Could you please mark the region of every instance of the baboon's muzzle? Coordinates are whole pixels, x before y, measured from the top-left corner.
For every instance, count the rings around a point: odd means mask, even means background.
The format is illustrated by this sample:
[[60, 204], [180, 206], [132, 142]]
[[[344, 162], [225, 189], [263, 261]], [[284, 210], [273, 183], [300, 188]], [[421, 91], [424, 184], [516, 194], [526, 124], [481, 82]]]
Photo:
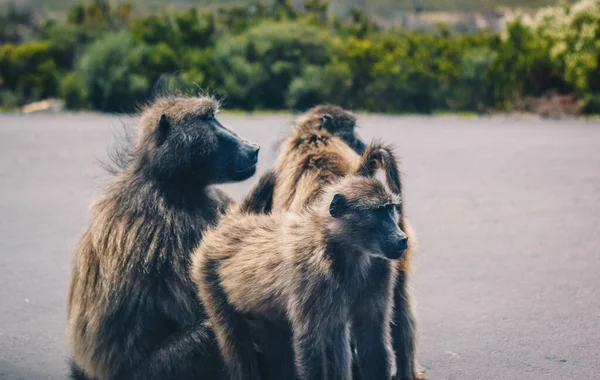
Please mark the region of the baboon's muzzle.
[[398, 228], [398, 229], [390, 234], [384, 248], [386, 257], [389, 259], [394, 260], [400, 259], [409, 248], [409, 241], [407, 235]]

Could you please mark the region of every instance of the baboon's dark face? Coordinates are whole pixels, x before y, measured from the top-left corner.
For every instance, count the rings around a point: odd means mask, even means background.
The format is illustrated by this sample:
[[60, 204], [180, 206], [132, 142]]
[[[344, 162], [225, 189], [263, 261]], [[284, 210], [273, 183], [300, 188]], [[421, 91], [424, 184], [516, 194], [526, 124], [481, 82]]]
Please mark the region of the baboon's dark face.
[[255, 173], [259, 150], [259, 146], [240, 137], [235, 132], [221, 124], [213, 115], [202, 117], [189, 117], [178, 124], [171, 122], [168, 115], [162, 115], [157, 127], [154, 151], [151, 159], [154, 163], [154, 167], [161, 179], [183, 179], [197, 184], [206, 185], [239, 181], [247, 179]]
[[217, 143], [217, 151], [215, 155], [214, 168], [213, 172], [215, 176], [212, 181], [214, 183], [222, 183], [240, 181], [244, 180], [250, 177], [255, 173], [259, 150], [259, 146], [238, 136], [234, 131], [221, 124], [217, 119], [214, 117], [207, 122], [215, 136]]
[[340, 130], [335, 133], [335, 135], [342, 139], [342, 140], [356, 152], [359, 154], [363, 153], [365, 149], [365, 145], [358, 135], [357, 136], [356, 132], [353, 125], [353, 127]]
[[399, 216], [396, 211], [397, 205], [390, 203], [383, 204], [378, 207], [357, 207], [348, 202], [342, 194], [336, 194], [330, 206], [330, 214], [338, 220], [345, 240], [352, 246], [366, 252], [371, 255], [393, 260], [399, 259], [409, 248], [408, 236], [398, 227]]
[[372, 219], [376, 221], [375, 231], [373, 233], [373, 240], [371, 243], [374, 248], [374, 252], [387, 258], [393, 260], [399, 259], [409, 248], [409, 243], [407, 235], [399, 228], [398, 221], [398, 217], [396, 213], [397, 206], [391, 203], [374, 210], [369, 210]]
[[362, 154], [365, 149], [365, 145], [356, 132], [356, 127], [354, 118], [334, 117], [326, 113], [322, 118], [320, 127], [325, 129], [342, 140], [358, 154]]

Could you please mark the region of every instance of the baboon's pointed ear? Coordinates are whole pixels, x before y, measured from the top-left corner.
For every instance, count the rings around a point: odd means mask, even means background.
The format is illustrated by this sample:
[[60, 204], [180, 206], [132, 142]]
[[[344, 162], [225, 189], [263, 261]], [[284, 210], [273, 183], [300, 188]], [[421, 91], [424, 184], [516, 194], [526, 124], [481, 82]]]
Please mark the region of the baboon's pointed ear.
[[159, 144], [163, 143], [165, 141], [170, 130], [170, 124], [168, 120], [167, 119], [166, 115], [161, 115], [161, 116], [157, 126], [156, 134], [157, 136], [157, 140]]
[[333, 198], [333, 199], [330, 205], [329, 211], [331, 216], [335, 218], [338, 218], [342, 216], [345, 212], [347, 208], [347, 203], [346, 199], [343, 194], [337, 193]]
[[326, 114], [322, 116], [320, 128], [322, 129], [331, 130], [333, 126], [333, 120], [331, 116], [327, 114]]

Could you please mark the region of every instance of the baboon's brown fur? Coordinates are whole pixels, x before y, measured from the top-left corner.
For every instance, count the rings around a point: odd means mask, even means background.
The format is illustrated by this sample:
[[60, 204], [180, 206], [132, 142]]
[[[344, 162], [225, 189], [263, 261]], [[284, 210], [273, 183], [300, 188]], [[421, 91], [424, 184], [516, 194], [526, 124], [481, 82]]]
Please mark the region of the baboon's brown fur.
[[[232, 201], [223, 193], [207, 185], [244, 179], [237, 171], [236, 178], [230, 178], [228, 173], [253, 161], [258, 150], [257, 146], [242, 140], [230, 131], [217, 132], [222, 127], [214, 117], [218, 109], [218, 102], [208, 97], [195, 98], [168, 96], [159, 98], [142, 110], [139, 120], [138, 137], [122, 169], [111, 182], [105, 194], [92, 204], [92, 220], [76, 248], [68, 300], [68, 338], [73, 356], [72, 375], [74, 379], [123, 380], [142, 379], [146, 380], [193, 379], [205, 376], [216, 378], [221, 370], [215, 341], [189, 276], [189, 256], [206, 228], [215, 223], [217, 217]], [[246, 178], [254, 172], [247, 168], [243, 173]], [[222, 151], [224, 142], [228, 144], [226, 151]]]
[[[332, 131], [322, 127], [322, 119], [324, 114], [315, 108], [299, 118], [293, 131], [281, 146], [281, 152], [276, 161], [274, 168], [276, 180], [272, 206], [274, 210], [298, 210], [314, 200], [324, 185], [334, 182], [344, 175], [356, 172], [360, 164], [360, 155], [353, 150], [346, 142], [336, 135]], [[340, 128], [353, 128], [355, 123], [354, 116], [344, 113], [339, 116], [340, 120]], [[332, 106], [322, 108], [323, 112], [337, 110]]]
[[[372, 145], [370, 151], [357, 153], [347, 142], [346, 136], [354, 134], [354, 130], [357, 120], [353, 114], [337, 106], [329, 105], [322, 105], [313, 108], [298, 118], [294, 129], [286, 140], [282, 144], [274, 166], [274, 175], [275, 179], [272, 204], [272, 210], [297, 210], [311, 203], [319, 193], [323, 186], [337, 181], [340, 177], [358, 172], [363, 165], [374, 165], [376, 170], [381, 168], [381, 155], [377, 156], [377, 151], [387, 150], [392, 160], [396, 160], [390, 148], [380, 144]], [[409, 271], [412, 248], [401, 259], [402, 270]], [[403, 217], [412, 247], [416, 247], [416, 239], [406, 217]], [[324, 114], [332, 118], [333, 128], [326, 128], [322, 127]]]
[[[347, 379], [351, 378], [350, 325], [359, 353], [359, 363], [369, 368], [368, 379], [389, 379], [392, 372], [393, 355], [390, 334], [395, 267], [389, 259], [398, 259], [407, 247], [407, 238], [397, 226], [397, 219], [384, 208], [400, 202], [400, 198], [390, 194], [379, 181], [370, 178], [349, 176], [325, 189], [312, 204], [297, 211], [275, 212], [270, 215], [234, 213], [224, 216], [217, 227], [206, 232], [199, 248], [193, 256], [192, 275], [215, 331], [222, 353], [234, 380], [256, 379], [258, 373], [247, 329], [244, 325], [243, 315], [252, 315], [276, 321], [280, 319], [288, 320], [291, 326], [298, 375], [301, 380]], [[331, 363], [324, 363], [326, 346], [332, 350]]]
[[[396, 165], [396, 159], [391, 149], [381, 144], [375, 143], [365, 148], [355, 133], [356, 118], [353, 114], [337, 106], [325, 105], [315, 107], [297, 119], [295, 128], [282, 144], [272, 173], [266, 174], [259, 190], [265, 193], [264, 189], [269, 188], [272, 193], [269, 201], [262, 200], [266, 211], [299, 210], [312, 202], [318, 195], [324, 186], [333, 182], [346, 175], [366, 170], [373, 172], [377, 168], [383, 168], [389, 183], [390, 177], [395, 177], [400, 184], [400, 175]], [[409, 281], [411, 266], [411, 258], [416, 246], [416, 237], [406, 217], [401, 213], [400, 227], [409, 236], [410, 248], [398, 262], [399, 273], [394, 294], [395, 298], [395, 309], [392, 328], [397, 370], [397, 380], [410, 380], [423, 378], [423, 373], [418, 367], [416, 360], [416, 322]], [[246, 201], [257, 198], [256, 192], [251, 192]], [[265, 181], [271, 179], [271, 186], [263, 186]], [[396, 189], [401, 196], [401, 186]], [[260, 198], [268, 198], [265, 194], [261, 194]]]

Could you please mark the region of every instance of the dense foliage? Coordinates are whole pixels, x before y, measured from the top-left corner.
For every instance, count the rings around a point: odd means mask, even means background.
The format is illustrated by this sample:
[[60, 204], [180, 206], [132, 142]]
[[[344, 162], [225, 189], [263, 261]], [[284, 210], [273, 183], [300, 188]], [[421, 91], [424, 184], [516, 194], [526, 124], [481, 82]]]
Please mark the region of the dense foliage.
[[69, 9], [66, 20], [36, 19], [29, 13], [12, 9], [0, 21], [0, 107], [6, 108], [49, 97], [62, 97], [70, 109], [85, 108], [116, 112], [129, 112], [151, 95], [156, 86], [187, 90], [205, 90], [224, 97], [228, 108], [247, 109], [304, 109], [320, 102], [331, 102], [355, 109], [384, 112], [484, 111], [490, 109], [507, 110], [522, 107], [525, 99], [545, 96], [549, 93], [573, 95], [581, 112], [600, 113], [600, 0], [584, 0], [570, 6], [564, 5], [543, 9], [533, 16], [514, 14], [503, 33], [457, 34], [442, 26], [434, 33], [381, 28], [362, 11], [354, 9], [344, 18], [335, 17], [321, 0], [307, 0], [303, 8], [293, 7], [290, 1], [281, 0], [266, 5], [260, 2], [204, 10], [164, 11], [135, 17], [130, 4], [113, 5], [105, 0], [96, 0]]

